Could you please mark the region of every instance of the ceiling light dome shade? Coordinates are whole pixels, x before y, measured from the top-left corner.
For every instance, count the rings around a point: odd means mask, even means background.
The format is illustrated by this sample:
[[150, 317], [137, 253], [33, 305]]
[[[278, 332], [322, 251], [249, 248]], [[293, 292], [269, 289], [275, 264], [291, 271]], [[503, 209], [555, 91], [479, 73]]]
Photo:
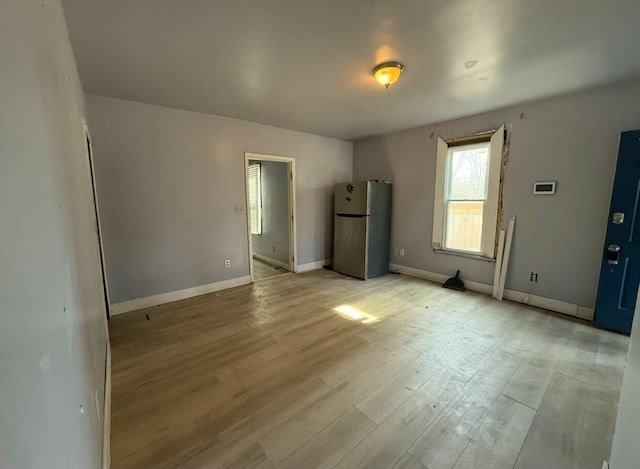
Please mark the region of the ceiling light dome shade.
[[404, 69], [404, 65], [398, 62], [386, 62], [378, 65], [373, 69], [373, 73], [376, 79], [379, 83], [387, 88], [398, 80]]

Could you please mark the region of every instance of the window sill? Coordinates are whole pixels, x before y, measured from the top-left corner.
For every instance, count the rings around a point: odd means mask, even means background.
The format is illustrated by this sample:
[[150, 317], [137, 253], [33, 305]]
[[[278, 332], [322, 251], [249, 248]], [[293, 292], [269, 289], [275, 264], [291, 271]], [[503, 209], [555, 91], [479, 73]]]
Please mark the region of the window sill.
[[434, 254], [441, 254], [462, 257], [488, 262], [495, 263], [496, 261], [494, 258], [486, 257], [478, 254], [474, 254], [457, 251], [446, 250], [438, 249], [433, 249]]

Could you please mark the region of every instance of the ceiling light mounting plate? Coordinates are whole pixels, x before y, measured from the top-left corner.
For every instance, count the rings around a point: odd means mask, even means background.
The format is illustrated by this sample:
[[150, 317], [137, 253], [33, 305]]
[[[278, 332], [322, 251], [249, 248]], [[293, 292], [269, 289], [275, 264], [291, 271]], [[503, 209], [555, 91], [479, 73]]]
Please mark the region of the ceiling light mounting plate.
[[387, 88], [398, 80], [404, 69], [404, 65], [402, 63], [395, 61], [389, 61], [376, 65], [373, 69], [373, 74], [376, 79], [379, 83]]

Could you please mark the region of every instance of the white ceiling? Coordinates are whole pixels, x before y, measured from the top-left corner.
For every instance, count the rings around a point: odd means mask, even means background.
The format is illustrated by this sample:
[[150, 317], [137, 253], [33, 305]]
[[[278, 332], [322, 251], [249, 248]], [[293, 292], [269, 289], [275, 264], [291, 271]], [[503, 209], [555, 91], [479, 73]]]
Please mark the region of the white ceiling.
[[[71, 38], [83, 84], [87, 92], [229, 117], [346, 139], [436, 122], [640, 75], [640, 2], [634, 0], [86, 0], [63, 0]], [[375, 82], [370, 71], [376, 63], [391, 59], [401, 60], [407, 68], [399, 81], [387, 91]]]

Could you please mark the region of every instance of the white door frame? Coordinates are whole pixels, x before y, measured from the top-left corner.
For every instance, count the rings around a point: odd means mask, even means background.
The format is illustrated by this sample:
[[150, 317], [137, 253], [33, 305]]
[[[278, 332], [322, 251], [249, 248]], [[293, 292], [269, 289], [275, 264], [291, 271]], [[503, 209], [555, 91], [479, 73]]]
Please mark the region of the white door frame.
[[107, 279], [106, 266], [102, 237], [102, 229], [100, 219], [98, 204], [97, 188], [96, 187], [94, 166], [92, 142], [88, 126], [85, 120], [83, 120], [83, 130], [86, 143], [85, 145], [91, 180], [91, 186], [93, 203], [96, 219], [96, 225], [100, 260], [105, 301], [107, 318], [111, 318], [109, 294]]
[[250, 211], [249, 198], [248, 175], [248, 166], [250, 160], [279, 162], [286, 163], [288, 167], [289, 177], [288, 196], [289, 194], [289, 263], [290, 271], [295, 273], [297, 270], [297, 264], [298, 258], [297, 253], [296, 230], [296, 223], [297, 219], [296, 214], [295, 177], [295, 158], [249, 152], [245, 152], [245, 163], [244, 167], [245, 173], [245, 189], [248, 242], [248, 256], [251, 282], [254, 281], [253, 255], [252, 238], [250, 226]]

